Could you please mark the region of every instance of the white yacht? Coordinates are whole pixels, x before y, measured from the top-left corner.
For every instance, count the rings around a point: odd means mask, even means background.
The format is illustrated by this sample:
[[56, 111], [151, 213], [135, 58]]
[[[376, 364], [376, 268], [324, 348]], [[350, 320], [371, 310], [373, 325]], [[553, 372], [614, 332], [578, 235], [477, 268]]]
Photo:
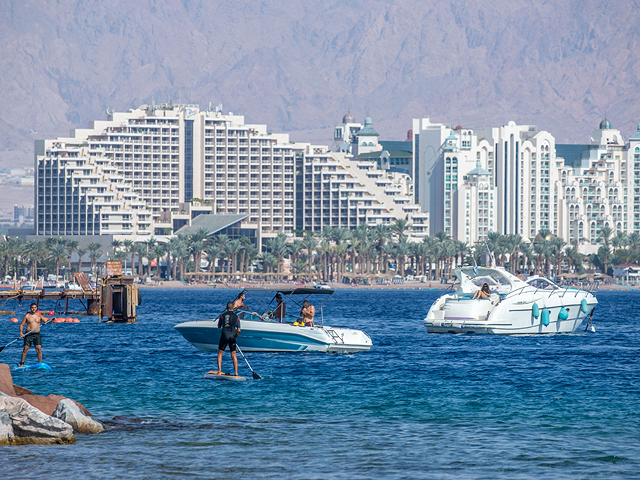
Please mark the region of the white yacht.
[[[326, 301], [335, 291], [329, 289], [307, 288], [285, 289], [276, 290], [244, 289], [244, 293], [249, 295], [261, 305], [260, 314], [235, 311], [240, 315], [241, 333], [237, 339], [237, 343], [243, 351], [266, 352], [306, 352], [351, 353], [367, 351], [372, 348], [371, 338], [363, 331], [349, 328], [325, 326], [322, 307]], [[204, 351], [217, 351], [221, 332], [217, 325], [217, 319], [184, 322], [174, 327], [185, 339], [198, 349]], [[326, 298], [320, 305], [316, 305], [316, 315], [313, 327], [292, 325], [298, 316], [288, 314], [283, 322], [279, 322], [274, 319], [275, 293], [280, 293], [287, 304], [288, 311], [298, 313], [303, 301], [313, 295], [319, 295]]]
[[[444, 294], [434, 302], [424, 320], [428, 333], [476, 333], [499, 334], [537, 334], [574, 332], [587, 316], [591, 317], [598, 302], [594, 294], [597, 283], [588, 290], [560, 287], [549, 279], [540, 277], [532, 277], [525, 281], [518, 278], [500, 267], [462, 267], [454, 270], [459, 282], [457, 290]], [[485, 283], [489, 285], [492, 293], [487, 299], [472, 299], [474, 294]]]

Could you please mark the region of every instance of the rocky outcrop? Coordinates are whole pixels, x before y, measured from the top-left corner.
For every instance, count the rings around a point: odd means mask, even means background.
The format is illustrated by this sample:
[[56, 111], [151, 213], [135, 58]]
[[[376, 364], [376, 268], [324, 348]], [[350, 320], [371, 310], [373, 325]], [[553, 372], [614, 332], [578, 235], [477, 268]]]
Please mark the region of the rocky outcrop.
[[11, 419], [8, 413], [4, 412], [0, 412], [0, 445], [9, 445], [14, 443], [15, 437], [14, 433]]
[[21, 444], [62, 444], [75, 443], [74, 433], [103, 433], [105, 430], [103, 425], [92, 417], [89, 411], [81, 404], [71, 399], [57, 395], [42, 396], [33, 394], [30, 390], [13, 384], [10, 367], [5, 364], [0, 364], [0, 445]]
[[105, 430], [103, 425], [98, 421], [84, 414], [75, 402], [69, 399], [64, 398], [59, 401], [55, 410], [52, 414], [52, 417], [57, 418], [72, 426], [74, 433], [104, 433]]
[[75, 443], [75, 438], [72, 426], [61, 420], [45, 414], [21, 398], [4, 396], [0, 398], [0, 412], [7, 414], [10, 419], [14, 436], [12, 444], [64, 444]]

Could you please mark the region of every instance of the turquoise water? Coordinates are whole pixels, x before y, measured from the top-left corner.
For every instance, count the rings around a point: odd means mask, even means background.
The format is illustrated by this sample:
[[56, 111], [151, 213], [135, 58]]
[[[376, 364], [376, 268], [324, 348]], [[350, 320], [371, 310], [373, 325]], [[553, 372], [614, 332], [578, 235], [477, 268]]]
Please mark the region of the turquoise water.
[[[421, 321], [438, 292], [418, 290], [340, 290], [329, 300], [324, 311], [326, 324], [364, 329], [373, 339], [373, 351], [351, 355], [248, 353], [252, 367], [265, 379], [236, 383], [205, 380], [201, 376], [215, 365], [214, 355], [198, 352], [171, 328], [181, 321], [214, 317], [236, 290], [144, 290], [137, 325], [98, 324], [96, 317], [81, 317], [81, 324], [54, 324], [43, 327], [45, 361], [54, 367], [52, 372], [15, 372], [14, 382], [41, 394], [58, 393], [78, 400], [109, 427], [105, 435], [78, 435], [76, 445], [49, 447], [0, 447], [0, 470], [5, 478], [413, 478], [637, 478], [640, 467], [640, 372], [638, 365], [640, 338], [638, 292], [602, 292], [594, 319], [596, 334], [515, 337], [427, 334]], [[0, 317], [0, 338], [3, 344], [15, 338], [18, 325]], [[21, 348], [17, 343], [0, 352], [0, 362], [17, 363]], [[227, 352], [223, 365], [228, 372], [231, 362]], [[240, 372], [252, 376], [241, 359]], [[27, 363], [36, 363], [32, 350]]]

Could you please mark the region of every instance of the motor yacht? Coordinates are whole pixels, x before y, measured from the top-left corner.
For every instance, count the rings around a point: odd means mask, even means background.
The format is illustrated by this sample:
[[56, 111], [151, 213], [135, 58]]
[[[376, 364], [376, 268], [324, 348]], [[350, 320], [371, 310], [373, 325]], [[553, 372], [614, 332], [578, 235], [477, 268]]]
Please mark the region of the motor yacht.
[[[523, 281], [500, 267], [476, 267], [460, 267], [454, 270], [459, 283], [434, 302], [424, 320], [424, 324], [429, 333], [474, 333], [497, 334], [533, 334], [566, 333], [574, 332], [587, 317], [591, 320], [597, 301], [595, 294], [598, 284], [592, 284], [586, 289], [561, 287], [549, 279], [536, 276]], [[472, 298], [485, 282], [489, 286], [491, 293], [488, 298], [478, 299]]]
[[[268, 352], [307, 352], [352, 353], [371, 350], [372, 344], [371, 338], [363, 331], [349, 328], [324, 326], [323, 306], [334, 292], [330, 289], [304, 288], [276, 290], [252, 289], [243, 290], [247, 297], [251, 296], [261, 307], [254, 314], [247, 311], [236, 311], [240, 318], [241, 332], [237, 339], [237, 343], [243, 351]], [[221, 332], [217, 319], [190, 321], [179, 324], [174, 327], [185, 339], [198, 349], [204, 351], [217, 351]], [[314, 295], [324, 299], [321, 304], [316, 305], [316, 313], [313, 327], [293, 325], [298, 315], [286, 315], [284, 323], [274, 319], [275, 297], [278, 292], [282, 295], [289, 311], [297, 312], [295, 307], [301, 308], [303, 301]]]

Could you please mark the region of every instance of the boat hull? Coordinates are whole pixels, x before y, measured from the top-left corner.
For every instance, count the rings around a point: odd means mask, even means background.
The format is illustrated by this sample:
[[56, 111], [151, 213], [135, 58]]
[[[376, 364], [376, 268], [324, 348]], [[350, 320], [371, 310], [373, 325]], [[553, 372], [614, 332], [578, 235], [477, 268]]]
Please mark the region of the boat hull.
[[[584, 320], [589, 317], [598, 302], [593, 294], [581, 292], [573, 297], [557, 295], [541, 298], [531, 298], [525, 301], [512, 299], [501, 300], [495, 307], [489, 304], [489, 300], [458, 300], [453, 296], [435, 302], [423, 322], [428, 333], [500, 334], [505, 335], [515, 335], [572, 333], [576, 331]], [[541, 311], [544, 307], [548, 312], [548, 325], [544, 324], [541, 313], [536, 318], [532, 310], [535, 302]], [[581, 310], [581, 299], [586, 299], [586, 313]], [[567, 318], [563, 320], [561, 313], [562, 308], [567, 314]], [[465, 302], [470, 303], [466, 309]]]
[[[248, 320], [241, 320], [241, 333], [237, 339], [237, 343], [243, 351], [254, 352], [315, 352], [338, 353], [352, 353], [371, 350], [372, 344], [370, 337], [360, 330], [334, 327], [302, 327], [279, 323]], [[187, 341], [202, 351], [217, 351], [221, 333], [221, 329], [217, 328], [217, 321], [211, 320], [185, 322], [174, 327]]]

